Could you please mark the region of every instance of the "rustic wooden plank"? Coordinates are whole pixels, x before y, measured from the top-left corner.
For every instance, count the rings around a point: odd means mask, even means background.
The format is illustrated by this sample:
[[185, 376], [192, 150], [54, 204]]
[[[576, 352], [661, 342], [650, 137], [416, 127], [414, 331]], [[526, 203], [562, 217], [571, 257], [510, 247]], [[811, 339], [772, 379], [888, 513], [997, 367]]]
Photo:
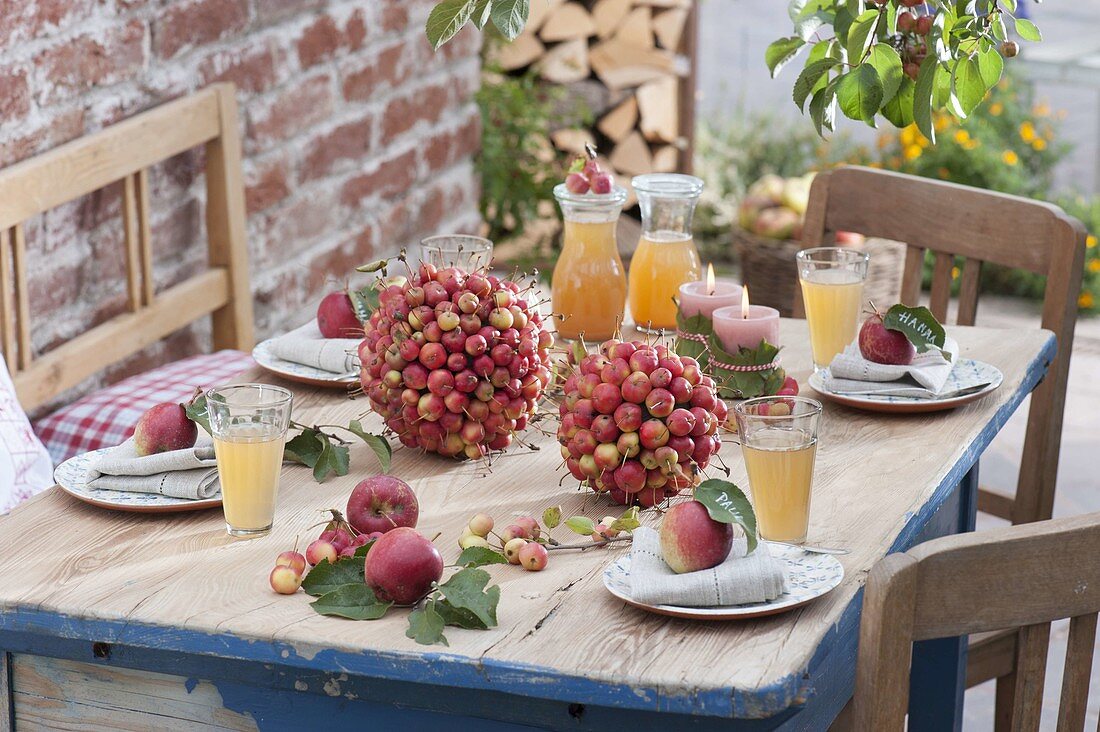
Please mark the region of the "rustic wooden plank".
[[11, 234], [8, 229], [0, 229], [0, 347], [2, 347], [9, 372], [14, 373], [18, 370], [18, 363], [16, 334], [17, 326], [17, 314], [15, 308], [15, 282], [12, 257]]
[[951, 255], [945, 252], [935, 252], [929, 308], [940, 322], [947, 322], [947, 310], [951, 294], [952, 274], [954, 259]]
[[14, 698], [12, 672], [12, 654], [0, 651], [0, 730], [14, 730]]
[[1057, 732], [1071, 732], [1084, 729], [1097, 627], [1097, 613], [1075, 616], [1070, 620], [1070, 630], [1068, 639], [1059, 709]]
[[[778, 618], [735, 624], [697, 623], [653, 616], [625, 607], [602, 589], [602, 569], [622, 549], [554, 556], [546, 571], [530, 574], [508, 566], [488, 569], [502, 589], [498, 628], [488, 631], [449, 630], [450, 648], [425, 649], [404, 636], [407, 612], [395, 611], [380, 621], [355, 623], [316, 616], [306, 596], [275, 597], [265, 583], [273, 558], [318, 518], [319, 508], [344, 506], [354, 484], [377, 469], [366, 445], [351, 446], [352, 474], [316, 484], [305, 467], [286, 465], [273, 534], [248, 542], [228, 538], [219, 511], [159, 519], [106, 512], [78, 503], [56, 489], [17, 509], [6, 520], [0, 562], [23, 568], [0, 587], [0, 611], [66, 615], [67, 633], [88, 622], [104, 633], [116, 624], [153, 647], [181, 647], [228, 656], [288, 658], [299, 664], [328, 663], [335, 657], [365, 673], [458, 686], [492, 687], [555, 698], [595, 695], [617, 705], [729, 716], [772, 715], [812, 693], [803, 676], [815, 652], [863, 585], [865, 574], [909, 528], [933, 496], [947, 493], [1021, 398], [1021, 383], [1033, 384], [1050, 334], [952, 327], [964, 357], [982, 357], [1006, 374], [1003, 386], [984, 400], [944, 414], [884, 418], [825, 405], [809, 534], [813, 541], [849, 547], [853, 553], [841, 558], [848, 574], [839, 588], [816, 603]], [[457, 463], [402, 448], [395, 453], [393, 472], [411, 483], [421, 500], [421, 530], [429, 536], [441, 531], [439, 545], [446, 561], [457, 557], [456, 539], [472, 513], [484, 509], [501, 520], [560, 504], [566, 511], [598, 518], [616, 509], [560, 481], [558, 449], [553, 439], [528, 431], [539, 452], [514, 449], [491, 464]], [[366, 412], [366, 402], [291, 384], [296, 396], [296, 420], [343, 423]], [[784, 365], [803, 382], [811, 369], [805, 322], [783, 320]], [[734, 445], [721, 451], [735, 482], [746, 485], [743, 461]], [[537, 666], [539, 683], [514, 668]], [[363, 425], [377, 431], [379, 418], [368, 413]], [[51, 538], [64, 531], [64, 544]], [[604, 648], [626, 649], [609, 655]]]
[[128, 175], [123, 182], [123, 220], [128, 302], [131, 312], [135, 312], [142, 307], [142, 272], [141, 231], [138, 210], [138, 201], [136, 175]]
[[978, 306], [982, 261], [973, 258], [965, 260], [962, 272], [958, 300], [958, 311], [956, 319], [956, 323], [960, 325], [974, 325]]
[[148, 168], [142, 168], [136, 175], [137, 206], [142, 279], [142, 304], [147, 306], [153, 303], [155, 286], [153, 271], [152, 243], [148, 172]]
[[30, 335], [30, 313], [27, 278], [26, 245], [23, 224], [16, 224], [11, 230], [13, 270], [16, 287], [15, 291], [16, 305], [16, 335], [18, 342], [18, 364], [20, 370], [25, 370], [30, 367], [32, 359], [32, 351]]

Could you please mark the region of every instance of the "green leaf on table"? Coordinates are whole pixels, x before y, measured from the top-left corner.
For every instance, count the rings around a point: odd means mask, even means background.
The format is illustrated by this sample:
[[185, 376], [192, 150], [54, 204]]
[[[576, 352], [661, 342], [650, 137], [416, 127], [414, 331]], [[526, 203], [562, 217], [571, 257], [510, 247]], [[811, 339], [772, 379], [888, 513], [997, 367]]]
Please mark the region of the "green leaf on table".
[[943, 73], [935, 56], [930, 53], [921, 64], [914, 91], [913, 118], [920, 131], [930, 142], [935, 143], [935, 131], [933, 123], [932, 106], [933, 96], [937, 83], [937, 77]]
[[839, 77], [839, 83], [837, 89], [837, 99], [841, 110], [849, 119], [872, 122], [883, 100], [883, 86], [876, 70], [871, 64], [866, 63]]
[[445, 625], [476, 630], [486, 630], [488, 628], [478, 616], [473, 612], [464, 608], [458, 608], [451, 604], [446, 600], [440, 600], [434, 604], [437, 611], [442, 618]]
[[873, 32], [879, 18], [879, 12], [875, 10], [866, 10], [855, 18], [848, 30], [845, 46], [848, 56], [849, 62], [854, 65], [861, 63], [870, 43], [874, 41]]
[[[347, 584], [364, 584], [364, 563], [357, 558], [339, 558], [335, 563], [331, 563], [326, 559], [314, 566], [305, 577], [301, 585], [304, 592], [314, 597], [318, 597], [334, 591]], [[369, 547], [369, 544], [359, 548], [360, 550]]]
[[697, 486], [694, 493], [694, 499], [704, 505], [713, 520], [723, 523], [738, 525], [744, 530], [748, 542], [747, 550], [749, 554], [757, 547], [757, 530], [756, 517], [751, 503], [743, 491], [733, 483], [718, 479], [708, 479]]
[[784, 66], [794, 58], [805, 45], [805, 41], [800, 37], [794, 36], [777, 40], [768, 46], [765, 53], [765, 60], [772, 77], [775, 78]]
[[951, 360], [951, 356], [944, 348], [946, 337], [945, 330], [928, 308], [923, 306], [913, 307], [897, 304], [889, 309], [883, 319], [884, 327], [904, 334], [920, 353], [934, 347], [942, 352], [946, 359]]
[[212, 434], [209, 419], [209, 414], [205, 393], [199, 393], [192, 400], [185, 405], [185, 413], [187, 418], [203, 428], [208, 434]]
[[905, 77], [894, 97], [883, 106], [882, 113], [885, 118], [898, 128], [904, 128], [913, 123], [913, 105], [915, 85], [911, 79]]
[[444, 618], [436, 611], [435, 602], [429, 602], [424, 607], [412, 611], [409, 616], [409, 626], [406, 632], [406, 636], [423, 645], [432, 645], [437, 644], [450, 645], [443, 633], [444, 627]]
[[476, 0], [444, 0], [433, 8], [429, 15], [426, 25], [426, 34], [434, 50], [438, 50], [441, 46], [454, 37], [471, 18], [476, 4]]
[[566, 520], [565, 524], [572, 532], [582, 535], [589, 535], [593, 533], [595, 529], [595, 522], [590, 518], [583, 516], [575, 516]]
[[522, 32], [528, 19], [530, 7], [530, 0], [493, 0], [491, 8], [491, 15], [493, 23], [505, 38], [509, 41], [515, 40]]
[[357, 620], [373, 620], [383, 617], [392, 604], [380, 601], [368, 586], [361, 582], [353, 584], [346, 584], [322, 595], [310, 605], [317, 613]]
[[542, 522], [547, 529], [554, 529], [561, 523], [562, 511], [561, 506], [553, 506], [544, 510], [542, 517]]
[[495, 585], [486, 589], [490, 576], [485, 570], [473, 568], [466, 568], [455, 573], [445, 582], [439, 585], [438, 589], [450, 606], [457, 610], [470, 612], [485, 628], [495, 627], [497, 623], [496, 611], [500, 596], [500, 587]]
[[638, 506], [634, 506], [629, 509], [618, 518], [614, 520], [609, 528], [616, 531], [626, 531], [630, 532], [642, 526], [638, 518], [639, 514]]
[[380, 293], [377, 288], [372, 285], [358, 290], [349, 290], [348, 295], [351, 302], [354, 313], [360, 322], [364, 323], [368, 322], [373, 311], [377, 309], [379, 305]]
[[807, 98], [818, 89], [823, 89], [828, 79], [828, 72], [840, 63], [837, 59], [826, 58], [821, 60], [812, 62], [805, 67], [795, 82], [793, 90], [793, 100], [800, 110], [804, 110]]
[[867, 63], [874, 67], [878, 75], [882, 88], [882, 101], [887, 102], [893, 99], [897, 93], [905, 77], [901, 58], [895, 49], [887, 44], [880, 43], [875, 45], [871, 50]]
[[1015, 18], [1015, 25], [1016, 33], [1023, 39], [1029, 41], [1038, 42], [1042, 40], [1042, 36], [1038, 27], [1032, 22], [1024, 18]]
[[323, 449], [323, 444], [316, 430], [306, 428], [285, 444], [284, 451], [284, 460], [302, 464], [313, 469]]
[[331, 472], [338, 476], [343, 476], [348, 474], [350, 466], [350, 451], [346, 445], [334, 444], [330, 437], [322, 433], [320, 437], [322, 445], [322, 451], [313, 467], [313, 474], [316, 481], [323, 482]]
[[456, 561], [457, 565], [465, 567], [476, 567], [494, 564], [506, 564], [508, 561], [503, 554], [488, 547], [478, 546], [472, 546], [463, 550]]
[[352, 420], [349, 425], [348, 430], [354, 434], [367, 444], [375, 454], [380, 464], [382, 473], [388, 473], [390, 469], [392, 457], [392, 448], [390, 444], [384, 437], [367, 432], [358, 420]]

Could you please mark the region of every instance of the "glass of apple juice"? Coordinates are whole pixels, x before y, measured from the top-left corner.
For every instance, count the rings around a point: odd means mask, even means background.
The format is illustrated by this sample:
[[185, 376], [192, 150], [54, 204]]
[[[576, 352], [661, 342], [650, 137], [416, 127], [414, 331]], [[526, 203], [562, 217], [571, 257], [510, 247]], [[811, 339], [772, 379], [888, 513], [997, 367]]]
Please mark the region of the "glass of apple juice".
[[275, 504], [281, 470], [285, 439], [290, 419], [293, 394], [286, 389], [268, 384], [242, 384], [215, 388], [208, 391], [206, 397], [209, 420], [213, 437], [227, 531], [231, 536], [250, 537], [263, 535], [269, 532], [273, 524]]
[[868, 273], [869, 255], [855, 249], [840, 247], [821, 247], [799, 251], [796, 257], [806, 318], [810, 335], [812, 356], [815, 370], [823, 369], [855, 339], [862, 302], [864, 283]]
[[818, 425], [822, 407], [816, 400], [800, 397], [762, 397], [741, 402], [734, 410], [760, 536], [764, 539], [795, 544], [805, 543], [808, 528], [814, 465], [816, 456]]

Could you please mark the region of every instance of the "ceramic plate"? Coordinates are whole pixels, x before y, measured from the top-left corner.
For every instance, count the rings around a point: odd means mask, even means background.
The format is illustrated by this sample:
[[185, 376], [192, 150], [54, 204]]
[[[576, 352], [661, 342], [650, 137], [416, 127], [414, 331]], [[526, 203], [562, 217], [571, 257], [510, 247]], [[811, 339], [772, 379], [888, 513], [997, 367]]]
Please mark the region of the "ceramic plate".
[[768, 546], [773, 556], [784, 564], [786, 569], [788, 590], [774, 601], [732, 606], [706, 607], [687, 607], [671, 605], [655, 605], [634, 601], [630, 595], [630, 554], [623, 555], [605, 569], [603, 577], [605, 587], [614, 595], [632, 606], [658, 614], [682, 618], [712, 620], [748, 619], [781, 613], [802, 606], [827, 593], [839, 585], [844, 575], [844, 568], [835, 556], [807, 553], [795, 547], [772, 544]]
[[810, 387], [829, 400], [848, 406], [869, 411], [896, 413], [921, 413], [952, 409], [982, 398], [997, 389], [1003, 381], [1003, 374], [994, 366], [984, 362], [968, 359], [960, 359], [950, 375], [944, 389], [950, 392], [969, 386], [988, 382], [989, 386], [978, 392], [948, 399], [930, 399], [914, 397], [871, 395], [848, 395], [831, 392], [825, 386], [823, 375], [828, 369], [812, 374], [808, 381]]
[[274, 339], [268, 339], [255, 346], [252, 352], [253, 358], [260, 366], [269, 371], [288, 380], [325, 388], [345, 388], [359, 383], [359, 375], [341, 376], [316, 368], [280, 359], [273, 354], [271, 347]]
[[104, 448], [75, 456], [58, 465], [54, 472], [54, 480], [63, 490], [81, 501], [108, 509], [131, 512], [152, 513], [186, 512], [218, 507], [222, 504], [220, 492], [210, 499], [194, 500], [138, 492], [109, 490], [89, 488], [85, 482], [85, 476], [93, 458], [113, 448]]

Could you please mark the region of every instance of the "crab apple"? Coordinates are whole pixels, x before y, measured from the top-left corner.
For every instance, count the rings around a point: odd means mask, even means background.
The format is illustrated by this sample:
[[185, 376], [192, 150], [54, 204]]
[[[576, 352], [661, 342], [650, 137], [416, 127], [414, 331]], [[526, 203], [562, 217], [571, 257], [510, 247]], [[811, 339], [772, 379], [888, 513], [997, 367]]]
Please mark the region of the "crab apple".
[[652, 371], [649, 375], [650, 384], [652, 388], [666, 388], [671, 382], [673, 376], [670, 370], [664, 366], [660, 366]]
[[683, 408], [676, 408], [668, 417], [666, 421], [669, 432], [673, 435], [678, 436], [685, 436], [690, 434], [695, 427], [696, 417], [691, 411]]
[[645, 401], [646, 407], [650, 414], [655, 417], [662, 418], [667, 417], [671, 414], [675, 407], [675, 399], [667, 389], [657, 388], [650, 392]]
[[684, 459], [693, 453], [695, 448], [695, 443], [690, 436], [680, 436], [672, 435], [669, 439], [667, 446], [675, 450], [680, 457], [676, 461]]
[[612, 414], [615, 410], [623, 401], [621, 390], [616, 385], [609, 383], [600, 383], [593, 389], [592, 400], [594, 405], [599, 413], [607, 415]]
[[524, 538], [517, 537], [503, 543], [503, 553], [508, 562], [515, 565], [520, 565], [519, 553], [529, 542]]
[[519, 563], [523, 568], [529, 571], [541, 571], [548, 565], [548, 552], [545, 546], [537, 542], [529, 542], [519, 549], [518, 555]]
[[655, 351], [648, 347], [640, 347], [632, 354], [628, 360], [629, 365], [634, 372], [641, 372], [648, 375], [656, 369], [659, 360]]
[[713, 411], [717, 400], [717, 397], [713, 389], [708, 388], [701, 385], [697, 385], [692, 388], [690, 403], [693, 408], [701, 408], [706, 411]]
[[482, 537], [486, 537], [492, 531], [494, 524], [492, 517], [484, 513], [478, 513], [471, 518], [468, 524], [469, 530], [474, 534]]
[[662, 421], [658, 419], [650, 419], [643, 423], [638, 430], [642, 446], [647, 449], [653, 450], [664, 445], [668, 442], [670, 435], [667, 425]]
[[617, 440], [620, 433], [611, 415], [601, 414], [594, 419], [592, 425], [592, 430], [598, 442], [603, 443], [611, 443]]
[[485, 548], [491, 548], [489, 541], [484, 537], [471, 534], [460, 538], [459, 545], [461, 549], [467, 549], [475, 546]]
[[589, 476], [581, 469], [579, 461], [571, 456], [567, 449], [563, 448], [563, 455], [567, 469], [573, 477], [579, 481], [583, 482], [588, 479]]
[[427, 382], [427, 388], [433, 395], [444, 396], [454, 391], [455, 383], [454, 374], [450, 371], [441, 369], [430, 372]]
[[410, 605], [424, 597], [441, 577], [443, 570], [443, 560], [432, 542], [411, 527], [398, 527], [376, 540], [364, 561], [364, 580], [380, 600], [401, 605]]
[[415, 527], [419, 517], [419, 505], [416, 495], [408, 483], [391, 475], [377, 475], [360, 481], [351, 492], [346, 509], [346, 515], [350, 525], [362, 534], [377, 532], [385, 533], [396, 527]]
[[644, 416], [642, 409], [639, 405], [632, 403], [623, 403], [617, 407], [613, 415], [615, 423], [619, 430], [623, 432], [632, 432], [637, 430], [641, 426]]
[[581, 455], [578, 459], [578, 465], [581, 472], [588, 478], [595, 478], [599, 476], [603, 469], [597, 463], [594, 455]]
[[526, 537], [532, 540], [538, 540], [541, 534], [541, 528], [537, 520], [529, 516], [520, 516], [515, 519], [514, 524], [519, 526], [526, 531]]
[[639, 452], [638, 459], [639, 461], [647, 470], [652, 471], [658, 468], [658, 463], [654, 449], [644, 448]]
[[674, 377], [669, 386], [668, 390], [672, 395], [677, 404], [685, 404], [689, 402], [692, 396], [693, 388], [691, 384], [683, 377]]
[[628, 432], [619, 436], [616, 446], [618, 452], [629, 458], [637, 456], [641, 449], [639, 435], [635, 432]]
[[664, 368], [668, 370], [674, 378], [682, 376], [684, 367], [683, 362], [676, 354], [670, 353], [659, 360], [659, 368]]
[[720, 424], [725, 423], [728, 416], [728, 407], [722, 399], [718, 399], [715, 405], [713, 412]]
[[584, 429], [579, 429], [571, 440], [576, 446], [578, 452], [582, 454], [593, 454], [599, 444], [593, 431]]
[[287, 565], [278, 565], [274, 567], [269, 576], [269, 584], [276, 593], [287, 595], [295, 594], [300, 587], [303, 580], [303, 575]]
[[666, 500], [665, 492], [662, 488], [644, 487], [634, 497], [638, 504], [644, 508], [652, 508], [660, 504]]
[[649, 375], [639, 371], [634, 371], [623, 381], [621, 392], [624, 400], [632, 403], [639, 404], [643, 403], [650, 392], [653, 388]]
[[325, 559], [330, 563], [336, 563], [338, 556], [338, 549], [329, 541], [322, 539], [317, 539], [309, 544], [306, 551], [305, 556], [310, 565], [315, 566]]
[[500, 536], [502, 543], [506, 544], [510, 541], [516, 538], [521, 538], [527, 540], [532, 538], [529, 534], [527, 528], [516, 523], [512, 523], [501, 532]]
[[635, 493], [641, 490], [645, 486], [646, 470], [639, 461], [628, 459], [623, 462], [621, 466], [614, 471], [614, 480], [617, 487], [627, 493]]
[[620, 505], [627, 505], [633, 501], [632, 496], [619, 489], [616, 487], [611, 487], [608, 492], [609, 497], [613, 503]]
[[305, 573], [307, 565], [306, 557], [296, 551], [286, 551], [279, 554], [275, 562], [276, 566], [284, 566], [288, 567], [300, 575]]
[[601, 470], [613, 470], [618, 467], [622, 459], [622, 456], [615, 443], [603, 443], [596, 446], [592, 455], [596, 467]]

